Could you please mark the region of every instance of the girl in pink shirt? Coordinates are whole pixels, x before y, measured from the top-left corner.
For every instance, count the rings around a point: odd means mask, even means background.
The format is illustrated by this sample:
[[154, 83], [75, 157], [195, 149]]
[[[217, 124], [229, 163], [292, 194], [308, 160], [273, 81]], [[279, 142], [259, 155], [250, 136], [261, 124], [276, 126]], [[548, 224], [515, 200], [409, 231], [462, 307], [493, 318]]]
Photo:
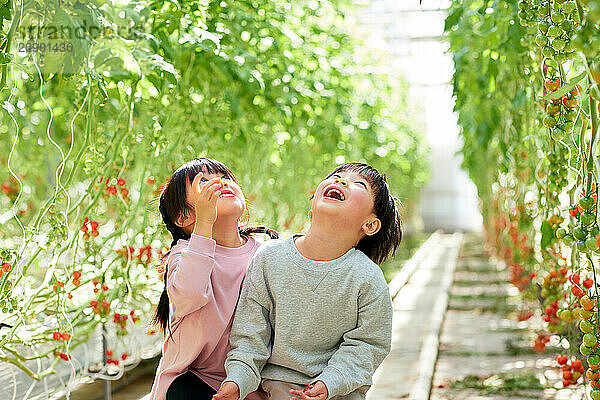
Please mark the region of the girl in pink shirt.
[[[247, 268], [252, 257], [261, 244], [248, 234], [256, 232], [266, 233], [273, 238], [277, 238], [277, 233], [264, 227], [240, 229], [239, 220], [246, 207], [244, 196], [232, 172], [221, 162], [205, 158], [190, 161], [179, 168], [168, 181], [161, 195], [159, 208], [164, 222], [173, 239], [165, 270], [165, 287], [153, 318], [165, 335], [161, 360], [157, 370], [151, 394], [151, 400], [164, 400], [211, 399], [226, 376], [224, 361], [230, 348], [229, 337], [234, 312]], [[254, 400], [266, 399], [263, 392], [253, 392], [246, 398]]]

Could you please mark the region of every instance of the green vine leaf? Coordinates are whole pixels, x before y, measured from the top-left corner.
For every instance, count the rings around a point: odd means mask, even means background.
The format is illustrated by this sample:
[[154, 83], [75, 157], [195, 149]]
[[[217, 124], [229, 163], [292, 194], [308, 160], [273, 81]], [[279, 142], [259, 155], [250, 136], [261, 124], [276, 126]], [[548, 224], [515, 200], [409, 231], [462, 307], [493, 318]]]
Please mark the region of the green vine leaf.
[[541, 231], [542, 235], [540, 243], [541, 248], [544, 249], [549, 246], [552, 241], [554, 237], [554, 232], [551, 226], [547, 221], [543, 221], [541, 227]]
[[555, 91], [547, 94], [540, 99], [542, 100], [551, 100], [563, 97], [565, 95], [572, 89], [586, 76], [587, 72], [584, 71], [570, 80], [570, 81]]

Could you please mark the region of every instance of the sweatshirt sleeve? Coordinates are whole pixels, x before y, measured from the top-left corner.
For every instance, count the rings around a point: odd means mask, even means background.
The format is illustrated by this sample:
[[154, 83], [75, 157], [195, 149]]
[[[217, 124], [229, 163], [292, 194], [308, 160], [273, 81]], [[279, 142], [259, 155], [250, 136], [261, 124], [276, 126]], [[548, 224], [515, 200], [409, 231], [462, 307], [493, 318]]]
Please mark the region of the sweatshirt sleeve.
[[183, 317], [203, 307], [212, 297], [211, 275], [215, 265], [215, 253], [216, 243], [213, 239], [198, 235], [192, 234], [187, 246], [171, 254], [168, 265], [167, 290], [173, 309], [173, 314], [178, 317]]
[[340, 395], [347, 395], [362, 386], [372, 384], [372, 377], [378, 367], [391, 350], [393, 306], [387, 285], [384, 290], [377, 293], [373, 290], [368, 290], [359, 296], [357, 327], [343, 334], [343, 341], [338, 349], [333, 355], [320, 375], [314, 378], [310, 384], [322, 380], [328, 389], [328, 399]]
[[271, 327], [269, 316], [272, 306], [259, 255], [257, 254], [252, 260], [248, 269], [234, 317], [230, 338], [231, 349], [225, 362], [225, 367], [227, 374], [225, 381], [234, 381], [240, 389], [240, 399], [244, 399], [248, 394], [256, 390], [260, 383], [261, 372], [271, 354]]

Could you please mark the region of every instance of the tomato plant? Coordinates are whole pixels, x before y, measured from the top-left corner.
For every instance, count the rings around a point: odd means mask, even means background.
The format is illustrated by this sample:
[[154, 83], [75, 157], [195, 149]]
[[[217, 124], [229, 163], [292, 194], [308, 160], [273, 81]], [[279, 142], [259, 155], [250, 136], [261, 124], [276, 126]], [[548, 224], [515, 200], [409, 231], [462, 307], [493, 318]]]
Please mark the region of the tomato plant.
[[511, 281], [522, 293], [524, 302], [516, 318], [523, 320], [532, 316], [532, 307], [538, 303], [545, 324], [534, 341], [534, 350], [544, 352], [549, 338], [554, 335], [561, 341], [569, 343], [568, 354], [558, 355], [557, 362], [563, 372], [563, 386], [581, 384], [584, 369], [592, 387], [591, 397], [600, 397], [597, 369], [600, 365], [597, 337], [600, 333], [598, 278], [597, 273], [600, 237], [597, 215], [598, 166], [596, 160], [598, 129], [598, 62], [600, 55], [598, 28], [600, 3], [596, 1], [546, 0], [521, 0], [517, 2], [453, 1], [446, 23], [456, 69], [453, 81], [459, 124], [462, 129], [464, 165], [478, 189], [488, 242], [511, 269]]

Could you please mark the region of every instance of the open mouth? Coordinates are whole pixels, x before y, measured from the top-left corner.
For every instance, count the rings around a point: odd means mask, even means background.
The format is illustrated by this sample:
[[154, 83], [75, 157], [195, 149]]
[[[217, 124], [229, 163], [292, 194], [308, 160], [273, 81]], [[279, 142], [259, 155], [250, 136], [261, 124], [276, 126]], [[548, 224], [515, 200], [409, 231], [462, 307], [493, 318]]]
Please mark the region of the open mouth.
[[234, 195], [234, 193], [229, 189], [226, 189], [222, 190], [220, 195], [219, 197], [235, 196]]
[[344, 201], [345, 199], [344, 193], [339, 189], [333, 186], [330, 186], [332, 187], [327, 188], [323, 194], [323, 197], [334, 199], [340, 201]]

